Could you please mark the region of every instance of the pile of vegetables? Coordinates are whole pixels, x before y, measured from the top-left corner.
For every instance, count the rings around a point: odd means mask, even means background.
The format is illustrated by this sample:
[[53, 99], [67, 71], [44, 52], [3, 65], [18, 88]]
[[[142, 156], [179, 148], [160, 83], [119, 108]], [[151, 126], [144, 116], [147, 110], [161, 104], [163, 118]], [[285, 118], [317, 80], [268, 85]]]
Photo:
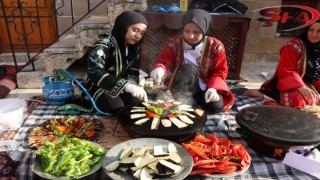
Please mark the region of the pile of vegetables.
[[230, 141], [226, 138], [218, 138], [212, 134], [208, 134], [206, 137], [202, 135], [197, 135], [193, 140], [188, 143], [182, 143], [182, 146], [192, 155], [194, 163], [192, 172], [188, 176], [196, 175], [200, 174], [206, 176], [215, 173], [225, 174], [234, 172], [238, 170], [242, 170], [250, 166], [251, 162], [251, 157], [246, 151], [243, 145], [236, 142]]
[[57, 176], [64, 176], [68, 178], [76, 178], [89, 172], [92, 167], [99, 163], [104, 156], [105, 155], [105, 151], [104, 147], [93, 144], [88, 141], [75, 138], [69, 138], [66, 136], [61, 136], [56, 142], [52, 142], [48, 141], [44, 142], [44, 147], [36, 153], [36, 159], [39, 160], [41, 166], [45, 172]]

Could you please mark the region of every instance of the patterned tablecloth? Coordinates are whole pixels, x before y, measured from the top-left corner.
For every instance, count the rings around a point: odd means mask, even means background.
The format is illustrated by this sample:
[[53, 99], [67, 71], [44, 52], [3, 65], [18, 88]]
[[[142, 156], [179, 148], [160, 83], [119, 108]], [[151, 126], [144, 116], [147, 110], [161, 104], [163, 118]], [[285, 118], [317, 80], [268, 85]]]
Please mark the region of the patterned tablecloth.
[[[32, 173], [32, 166], [34, 162], [35, 151], [34, 149], [30, 149], [27, 143], [27, 137], [29, 133], [34, 126], [43, 122], [48, 119], [63, 117], [65, 117], [60, 115], [53, 115], [57, 106], [48, 105], [44, 103], [38, 103], [32, 112], [25, 121], [22, 127], [18, 129], [15, 133], [11, 132], [12, 139], [17, 141], [19, 143], [19, 147], [14, 152], [7, 152], [11, 159], [15, 161], [18, 168], [16, 175], [18, 180], [31, 179], [41, 179]], [[223, 179], [299, 179], [303, 180], [316, 179], [316, 178], [305, 173], [285, 165], [279, 160], [263, 156], [257, 153], [248, 147], [246, 149], [252, 157], [252, 164], [248, 170], [244, 173], [233, 177], [225, 178]], [[219, 118], [223, 113], [212, 115], [208, 115], [208, 120], [203, 129], [203, 134], [214, 134], [219, 137], [226, 137], [230, 138], [235, 137], [239, 137], [239, 135], [235, 130], [238, 126], [235, 120], [235, 115], [240, 107], [244, 105], [260, 105], [261, 99], [254, 98], [243, 96], [237, 96], [235, 103], [234, 108], [224, 114], [228, 117], [229, 131], [218, 131], [217, 125]], [[126, 131], [117, 122], [116, 118], [111, 116], [104, 117], [96, 114], [83, 114], [82, 117], [92, 117], [100, 119], [103, 121], [105, 127], [104, 136], [97, 142], [106, 148], [110, 148], [115, 145], [126, 140], [130, 139]], [[108, 179], [107, 175], [100, 169], [95, 173], [83, 179]], [[312, 156], [319, 160], [320, 156], [318, 151], [315, 151]], [[235, 141], [238, 141], [243, 144], [247, 144], [242, 138], [236, 138]], [[189, 177], [186, 179], [206, 179], [203, 177]]]

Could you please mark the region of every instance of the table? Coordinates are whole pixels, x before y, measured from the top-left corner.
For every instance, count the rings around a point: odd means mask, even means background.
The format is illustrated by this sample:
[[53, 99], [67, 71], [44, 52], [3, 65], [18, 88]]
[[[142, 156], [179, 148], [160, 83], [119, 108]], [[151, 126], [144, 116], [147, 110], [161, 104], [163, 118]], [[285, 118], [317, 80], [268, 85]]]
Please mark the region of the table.
[[[52, 115], [57, 107], [57, 106], [43, 104], [39, 104], [32, 112], [22, 127], [18, 130], [13, 139], [20, 143], [20, 145], [15, 152], [7, 152], [11, 158], [19, 164], [17, 175], [19, 180], [38, 179], [40, 177], [35, 177], [32, 171], [33, 158], [35, 154], [35, 150], [30, 149], [27, 144], [27, 137], [28, 133], [34, 125], [41, 123], [45, 119], [61, 117], [60, 115]], [[293, 179], [298, 179], [305, 180], [316, 179], [316, 178], [305, 173], [285, 165], [279, 160], [263, 156], [255, 152], [251, 148], [247, 147], [246, 149], [252, 158], [252, 164], [246, 172], [238, 176], [227, 178], [225, 179]], [[203, 129], [203, 133], [212, 133], [219, 137], [227, 137], [246, 145], [246, 143], [234, 129], [238, 127], [235, 121], [235, 114], [239, 111], [235, 108], [246, 104], [257, 105], [261, 105], [261, 99], [243, 96], [236, 96], [235, 107], [225, 114], [228, 117], [228, 121], [230, 125], [230, 130], [222, 132], [217, 129], [217, 123], [221, 113], [213, 115], [208, 115], [208, 121]], [[101, 168], [100, 170], [84, 179], [108, 179], [108, 178]], [[96, 114], [93, 115], [89, 114], [85, 114], [82, 116], [93, 116], [96, 118], [104, 118]], [[318, 160], [320, 157], [320, 153], [316, 150], [313, 154]], [[123, 135], [117, 137], [120, 141], [129, 138]], [[203, 177], [189, 177], [186, 179], [206, 179]], [[105, 142], [100, 142], [107, 147], [111, 145]], [[112, 123], [116, 124], [115, 120], [110, 117], [109, 121], [113, 121]], [[116, 132], [117, 127], [113, 127], [112, 132]], [[106, 127], [106, 131], [108, 131], [110, 127]], [[103, 121], [108, 121], [106, 117]]]

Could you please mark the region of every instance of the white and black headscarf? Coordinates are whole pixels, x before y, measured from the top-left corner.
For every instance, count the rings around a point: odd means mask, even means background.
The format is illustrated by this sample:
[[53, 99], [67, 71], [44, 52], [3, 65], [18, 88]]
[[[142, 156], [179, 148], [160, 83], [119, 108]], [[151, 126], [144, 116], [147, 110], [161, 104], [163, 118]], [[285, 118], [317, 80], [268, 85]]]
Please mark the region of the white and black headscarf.
[[124, 56], [126, 60], [131, 60], [136, 57], [137, 53], [139, 53], [138, 50], [140, 46], [143, 41], [143, 37], [140, 41], [133, 45], [128, 45], [128, 50], [129, 54], [126, 56], [125, 38], [126, 32], [127, 34], [128, 27], [134, 24], [141, 23], [148, 25], [148, 23], [145, 17], [139, 13], [134, 11], [125, 11], [119, 15], [116, 19], [111, 34], [116, 40], [120, 49], [123, 58]]

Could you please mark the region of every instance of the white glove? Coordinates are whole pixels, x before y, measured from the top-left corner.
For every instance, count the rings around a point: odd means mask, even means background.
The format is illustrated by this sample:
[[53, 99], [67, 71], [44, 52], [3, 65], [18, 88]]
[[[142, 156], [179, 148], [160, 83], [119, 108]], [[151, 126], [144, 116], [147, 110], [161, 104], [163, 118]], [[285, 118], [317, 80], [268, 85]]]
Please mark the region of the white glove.
[[162, 80], [162, 78], [164, 75], [164, 69], [161, 67], [159, 67], [155, 69], [150, 73], [150, 76], [154, 81], [156, 84], [160, 84]]
[[207, 89], [207, 90], [205, 94], [205, 99], [206, 103], [218, 101], [220, 100], [220, 98], [218, 94], [216, 89], [212, 88], [211, 88]]
[[143, 100], [146, 102], [148, 102], [147, 94], [146, 94], [145, 90], [141, 87], [128, 83], [126, 87], [125, 88], [125, 92], [131, 93], [132, 95], [133, 96]]

